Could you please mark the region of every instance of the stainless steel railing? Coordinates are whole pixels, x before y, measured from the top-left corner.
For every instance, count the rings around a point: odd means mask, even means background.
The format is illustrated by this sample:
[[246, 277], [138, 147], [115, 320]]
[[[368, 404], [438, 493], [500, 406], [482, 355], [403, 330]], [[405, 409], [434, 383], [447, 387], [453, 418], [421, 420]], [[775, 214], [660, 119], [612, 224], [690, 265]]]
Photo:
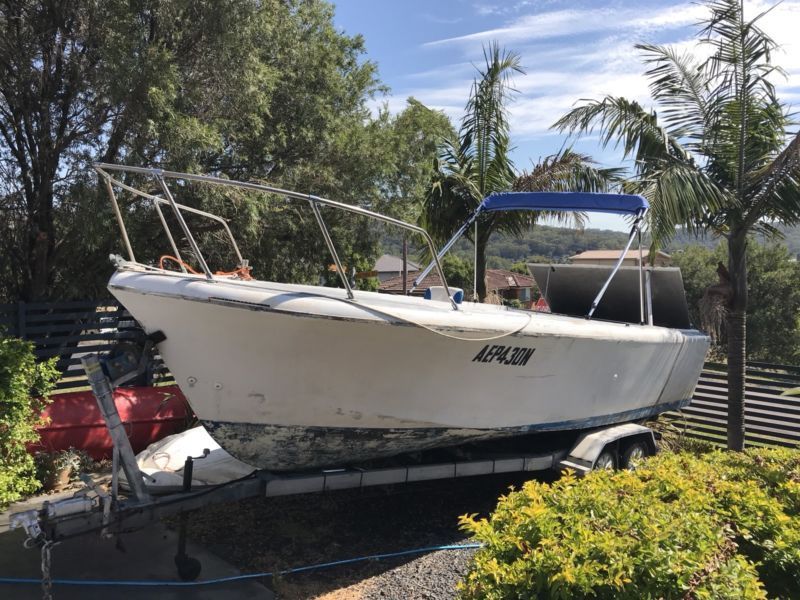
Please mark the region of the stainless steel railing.
[[[216, 278], [209, 268], [196, 241], [183, 217], [184, 211], [216, 220], [222, 224], [230, 238], [240, 263], [245, 262], [225, 220], [216, 215], [177, 203], [166, 183], [168, 179], [199, 182], [214, 185], [274, 194], [295, 200], [305, 201], [310, 204], [328, 249], [331, 254], [349, 299], [353, 300], [355, 296], [318, 206], [327, 206], [387, 223], [421, 235], [434, 259], [435, 266], [454, 310], [458, 310], [458, 306], [452, 296], [431, 237], [423, 228], [369, 210], [320, 197], [266, 185], [157, 169], [98, 163], [93, 167], [105, 181], [122, 236], [123, 242], [131, 262], [137, 263], [113, 187], [117, 186], [143, 198], [153, 201], [170, 244], [178, 259], [182, 260], [159, 205], [169, 205], [192, 251], [206, 278], [211, 281]], [[112, 176], [108, 171], [142, 174], [154, 178], [164, 192], [164, 197], [152, 195], [125, 184]]]

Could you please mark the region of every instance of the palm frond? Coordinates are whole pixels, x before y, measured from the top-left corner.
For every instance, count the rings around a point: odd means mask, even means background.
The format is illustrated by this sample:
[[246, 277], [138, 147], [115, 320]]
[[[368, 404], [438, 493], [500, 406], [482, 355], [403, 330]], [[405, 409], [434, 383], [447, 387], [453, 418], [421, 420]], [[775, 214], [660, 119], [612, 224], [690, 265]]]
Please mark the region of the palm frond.
[[800, 133], [797, 133], [788, 145], [767, 165], [753, 175], [753, 187], [756, 191], [752, 200], [747, 220], [751, 224], [756, 224], [761, 218], [774, 219], [789, 224], [800, 222]]
[[666, 158], [671, 156], [688, 161], [692, 160], [690, 153], [663, 127], [659, 123], [656, 113], [646, 111], [639, 103], [620, 97], [607, 96], [601, 100], [583, 100], [584, 104], [572, 109], [552, 126], [553, 129], [575, 135], [599, 133], [601, 146], [606, 147], [613, 142], [615, 148], [622, 147], [624, 158], [634, 158], [637, 167], [653, 157]]
[[[530, 172], [524, 171], [514, 181], [512, 187], [513, 191], [570, 191], [605, 192], [621, 182], [622, 169], [614, 168], [598, 168], [595, 162], [587, 155], [575, 152], [570, 148], [566, 148], [559, 152], [546, 157], [534, 165]], [[587, 216], [582, 213], [565, 213], [561, 211], [542, 211], [533, 216], [534, 222], [542, 218], [555, 221], [561, 224], [583, 228]]]
[[752, 19], [746, 21], [741, 0], [712, 0], [708, 5], [712, 13], [702, 33], [704, 42], [712, 47], [713, 51], [704, 66], [714, 81], [709, 98], [709, 119], [707, 127], [710, 134], [710, 153], [723, 159], [717, 161], [720, 174], [727, 175], [741, 202], [745, 200], [748, 174], [758, 163], [764, 152], [751, 136], [765, 106], [779, 105], [770, 77], [780, 69], [771, 63], [771, 55], [777, 48], [777, 43], [759, 27], [758, 22], [768, 11], [761, 13]]
[[460, 131], [462, 153], [474, 157], [478, 188], [483, 196], [496, 189], [501, 189], [510, 181], [509, 177], [513, 174], [513, 165], [508, 156], [510, 142], [508, 112], [507, 106], [514, 89], [511, 85], [511, 77], [516, 73], [523, 73], [518, 54], [502, 50], [497, 42], [492, 42], [484, 51], [485, 64], [474, 80]]
[[570, 148], [566, 148], [559, 152], [544, 158], [534, 165], [531, 171], [523, 171], [514, 181], [512, 187], [513, 191], [576, 191], [599, 192], [608, 191], [614, 185], [620, 183], [623, 169], [619, 168], [598, 168], [596, 162], [587, 155], [576, 152]]
[[648, 216], [648, 227], [652, 238], [658, 247], [673, 237], [677, 226], [683, 226], [689, 231], [695, 233], [709, 225], [708, 218], [710, 214], [736, 201], [722, 189], [701, 169], [690, 163], [678, 160], [663, 159], [648, 162], [647, 167], [638, 178], [628, 183], [624, 188], [626, 192], [641, 194], [647, 198], [651, 206]]
[[644, 62], [653, 66], [644, 74], [649, 78], [651, 95], [664, 108], [662, 114], [670, 135], [678, 139], [688, 138], [697, 144], [702, 142], [709, 115], [708, 102], [709, 79], [702, 67], [689, 52], [681, 54], [675, 49], [670, 47], [648, 44], [639, 44], [634, 46], [644, 54]]

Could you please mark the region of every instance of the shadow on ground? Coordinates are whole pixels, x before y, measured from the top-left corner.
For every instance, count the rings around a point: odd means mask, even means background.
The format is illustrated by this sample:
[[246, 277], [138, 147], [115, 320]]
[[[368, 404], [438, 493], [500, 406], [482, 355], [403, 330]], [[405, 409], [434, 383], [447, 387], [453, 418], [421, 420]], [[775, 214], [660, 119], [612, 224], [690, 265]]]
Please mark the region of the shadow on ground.
[[[499, 497], [533, 477], [533, 474], [480, 477], [413, 484], [388, 488], [376, 488], [277, 498], [257, 498], [209, 508], [194, 513], [190, 520], [188, 538], [246, 572], [266, 572], [369, 555], [402, 551], [414, 548], [469, 542], [458, 526], [458, 516], [469, 513], [487, 515], [493, 510]], [[278, 597], [294, 600], [316, 597], [369, 580], [368, 585], [361, 585], [351, 594], [332, 594], [330, 598], [452, 598], [457, 583], [468, 565], [468, 553], [442, 553], [435, 561], [419, 562], [420, 555], [352, 564], [301, 574], [285, 575], [275, 579], [273, 585]]]
[[[53, 578], [76, 579], [158, 580], [179, 581], [173, 560], [177, 546], [177, 534], [159, 523], [139, 531], [121, 535], [118, 540], [106, 540], [95, 534], [88, 534], [62, 542], [52, 549], [52, 574]], [[201, 587], [132, 587], [53, 585], [53, 593], [55, 600], [124, 598], [128, 599], [193, 600], [220, 600], [224, 598], [261, 599], [274, 597], [260, 582], [248, 581]], [[0, 534], [0, 577], [41, 578], [40, 552], [37, 548], [28, 550], [23, 548], [24, 533], [18, 530]], [[201, 578], [206, 579], [238, 575], [237, 569], [204, 549], [191, 544], [188, 551], [202, 562]], [[29, 599], [42, 599], [42, 589], [39, 584], [0, 584], [0, 598]]]
[[[276, 572], [291, 568], [359, 557], [469, 541], [457, 525], [460, 514], [490, 514], [499, 497], [535, 475], [511, 474], [294, 496], [279, 498], [258, 498], [214, 506], [189, 514], [187, 552], [202, 563], [201, 581], [245, 573]], [[138, 598], [168, 599], [273, 598], [272, 588], [278, 598], [293, 600], [322, 597], [328, 600], [413, 599], [442, 600], [455, 597], [455, 586], [467, 570], [472, 551], [448, 551], [404, 556], [400, 558], [366, 561], [327, 569], [243, 582], [192, 587], [127, 587], [54, 585], [55, 599]], [[108, 541], [93, 533], [62, 542], [52, 550], [53, 578], [70, 579], [163, 580], [178, 581], [174, 561], [177, 545], [177, 518]], [[23, 548], [24, 534], [20, 531], [0, 533], [0, 577], [41, 578], [40, 552]], [[0, 584], [0, 598], [42, 598], [39, 584]]]

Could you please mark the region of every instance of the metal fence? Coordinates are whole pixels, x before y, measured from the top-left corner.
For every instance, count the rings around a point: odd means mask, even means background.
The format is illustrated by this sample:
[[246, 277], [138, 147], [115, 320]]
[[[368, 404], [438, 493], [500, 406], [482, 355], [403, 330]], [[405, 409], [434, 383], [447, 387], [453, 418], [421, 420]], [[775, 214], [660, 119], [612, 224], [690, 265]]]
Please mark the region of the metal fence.
[[[788, 389], [800, 387], [800, 366], [778, 365], [760, 362], [749, 362], [746, 369], [745, 403], [745, 441], [747, 446], [800, 446], [800, 397], [781, 395]], [[702, 439], [719, 444], [725, 444], [727, 439], [726, 428], [728, 412], [726, 365], [717, 363], [706, 363], [690, 406], [678, 412], [666, 413], [667, 417], [678, 427], [685, 430], [688, 436]]]
[[[5, 334], [25, 339], [34, 343], [36, 358], [43, 359], [57, 357], [57, 367], [63, 375], [56, 386], [56, 392], [76, 391], [89, 388], [80, 360], [87, 353], [108, 351], [119, 341], [135, 339], [142, 334], [140, 326], [123, 307], [113, 300], [84, 300], [86, 301], [0, 304], [0, 330], [4, 330]], [[155, 371], [158, 384], [173, 381], [158, 355], [155, 362]]]

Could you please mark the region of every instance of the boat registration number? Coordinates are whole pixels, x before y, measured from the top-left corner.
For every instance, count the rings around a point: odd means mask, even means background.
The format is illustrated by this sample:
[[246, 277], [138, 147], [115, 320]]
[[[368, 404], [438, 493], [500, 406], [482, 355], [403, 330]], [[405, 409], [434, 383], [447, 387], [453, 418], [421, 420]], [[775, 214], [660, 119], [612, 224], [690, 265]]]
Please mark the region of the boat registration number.
[[535, 348], [528, 348], [498, 345], [492, 345], [486, 344], [471, 361], [473, 362], [492, 363], [496, 363], [513, 366], [525, 366], [535, 351]]

